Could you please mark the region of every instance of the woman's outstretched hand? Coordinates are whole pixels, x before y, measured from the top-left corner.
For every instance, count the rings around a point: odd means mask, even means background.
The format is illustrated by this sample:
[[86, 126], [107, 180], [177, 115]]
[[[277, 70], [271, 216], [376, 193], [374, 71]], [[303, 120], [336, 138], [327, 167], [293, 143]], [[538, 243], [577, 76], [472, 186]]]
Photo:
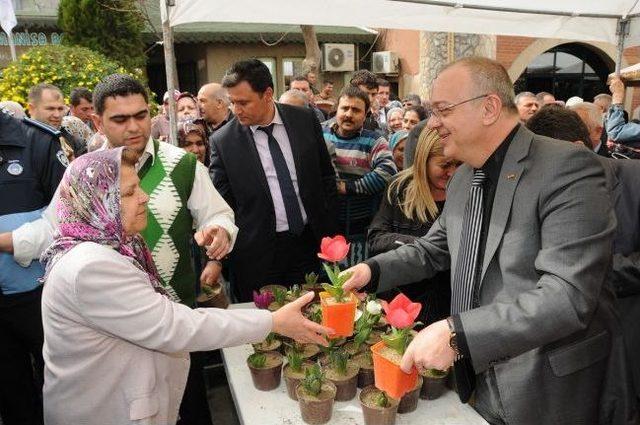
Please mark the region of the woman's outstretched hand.
[[299, 342], [306, 343], [313, 343], [327, 346], [327, 341], [322, 335], [329, 335], [334, 332], [333, 329], [320, 325], [304, 317], [301, 310], [306, 305], [313, 300], [314, 292], [309, 292], [294, 301], [283, 306], [272, 314], [272, 332], [289, 337]]

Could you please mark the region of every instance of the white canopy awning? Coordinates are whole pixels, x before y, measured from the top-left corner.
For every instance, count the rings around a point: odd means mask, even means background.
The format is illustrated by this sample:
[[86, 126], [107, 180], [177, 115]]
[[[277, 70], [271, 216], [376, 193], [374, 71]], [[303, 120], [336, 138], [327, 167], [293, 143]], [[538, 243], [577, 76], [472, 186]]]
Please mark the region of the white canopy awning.
[[606, 42], [616, 44], [618, 40], [616, 33], [619, 19], [628, 17], [630, 21], [630, 33], [625, 39], [625, 46], [640, 45], [639, 0], [538, 0], [534, 2], [522, 0], [462, 0], [453, 2], [437, 0], [295, 0], [241, 0], [225, 1], [199, 0], [176, 0], [175, 6], [170, 7], [169, 16], [171, 26], [194, 22], [242, 22], [374, 27], [382, 28], [523, 36]]

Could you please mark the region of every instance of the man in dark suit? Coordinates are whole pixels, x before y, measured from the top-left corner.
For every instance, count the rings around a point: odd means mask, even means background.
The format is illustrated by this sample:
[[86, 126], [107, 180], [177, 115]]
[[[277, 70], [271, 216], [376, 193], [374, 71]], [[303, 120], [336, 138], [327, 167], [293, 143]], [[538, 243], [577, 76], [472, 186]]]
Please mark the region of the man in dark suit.
[[335, 209], [336, 195], [335, 175], [324, 141], [320, 125], [311, 110], [275, 103], [273, 99], [273, 82], [268, 68], [260, 61], [254, 59], [235, 63], [227, 72], [222, 82], [233, 105], [235, 116], [230, 122], [213, 135], [210, 172], [216, 188], [233, 209], [239, 232], [230, 260], [232, 290], [238, 301], [250, 301], [253, 291], [266, 284], [280, 284], [289, 285], [303, 283], [304, 273], [319, 271], [318, 251], [320, 238], [336, 233]]
[[605, 280], [610, 263], [615, 224], [603, 170], [594, 155], [582, 148], [535, 135], [519, 123], [512, 85], [504, 67], [491, 59], [470, 57], [449, 64], [434, 81], [431, 98], [434, 111], [427, 125], [439, 132], [446, 155], [464, 162], [449, 183], [445, 208], [426, 236], [354, 267], [346, 289], [361, 288], [367, 284], [380, 290], [425, 278], [450, 267], [452, 272], [452, 316], [427, 327], [412, 340], [401, 361], [405, 372], [413, 367], [445, 369], [455, 362], [454, 373], [460, 397], [466, 403], [475, 389], [475, 409], [492, 424], [563, 424], [632, 423], [624, 400], [604, 406], [606, 381], [617, 372], [608, 369], [614, 338], [620, 331], [613, 305], [613, 292]]

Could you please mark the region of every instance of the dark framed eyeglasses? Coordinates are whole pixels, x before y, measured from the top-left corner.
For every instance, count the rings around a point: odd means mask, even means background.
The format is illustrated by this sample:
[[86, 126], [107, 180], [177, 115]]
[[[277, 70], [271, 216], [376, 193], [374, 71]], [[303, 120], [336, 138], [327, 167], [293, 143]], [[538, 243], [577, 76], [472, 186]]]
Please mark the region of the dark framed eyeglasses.
[[469, 102], [487, 97], [489, 93], [477, 96], [459, 102], [442, 107], [432, 107], [431, 112], [433, 116], [439, 119], [447, 112], [449, 112], [456, 107]]

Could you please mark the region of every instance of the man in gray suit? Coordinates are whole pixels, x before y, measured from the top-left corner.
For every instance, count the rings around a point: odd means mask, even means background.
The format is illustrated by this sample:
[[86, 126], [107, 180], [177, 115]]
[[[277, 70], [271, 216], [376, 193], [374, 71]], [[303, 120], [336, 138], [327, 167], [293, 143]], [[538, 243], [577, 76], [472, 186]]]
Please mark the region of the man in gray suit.
[[[427, 235], [416, 242], [375, 257], [350, 269], [353, 273], [345, 288], [383, 291], [404, 283], [421, 280], [449, 267], [452, 271], [452, 316], [427, 327], [416, 336], [404, 354], [401, 367], [407, 372], [412, 367], [445, 369], [455, 362], [454, 372], [460, 397], [466, 403], [475, 389], [475, 409], [492, 424], [575, 424], [624, 423], [631, 420], [626, 400], [604, 398], [611, 385], [608, 359], [612, 349], [612, 335], [619, 333], [611, 288], [603, 282], [611, 263], [611, 247], [615, 224], [602, 167], [588, 150], [535, 135], [519, 124], [512, 85], [503, 66], [487, 58], [466, 58], [448, 65], [433, 83], [431, 99], [434, 111], [427, 125], [437, 130], [447, 155], [465, 163], [450, 180], [445, 209]], [[478, 207], [476, 189], [480, 183], [482, 197]], [[468, 248], [474, 241], [475, 253]], [[487, 177], [477, 182], [480, 174]]]

